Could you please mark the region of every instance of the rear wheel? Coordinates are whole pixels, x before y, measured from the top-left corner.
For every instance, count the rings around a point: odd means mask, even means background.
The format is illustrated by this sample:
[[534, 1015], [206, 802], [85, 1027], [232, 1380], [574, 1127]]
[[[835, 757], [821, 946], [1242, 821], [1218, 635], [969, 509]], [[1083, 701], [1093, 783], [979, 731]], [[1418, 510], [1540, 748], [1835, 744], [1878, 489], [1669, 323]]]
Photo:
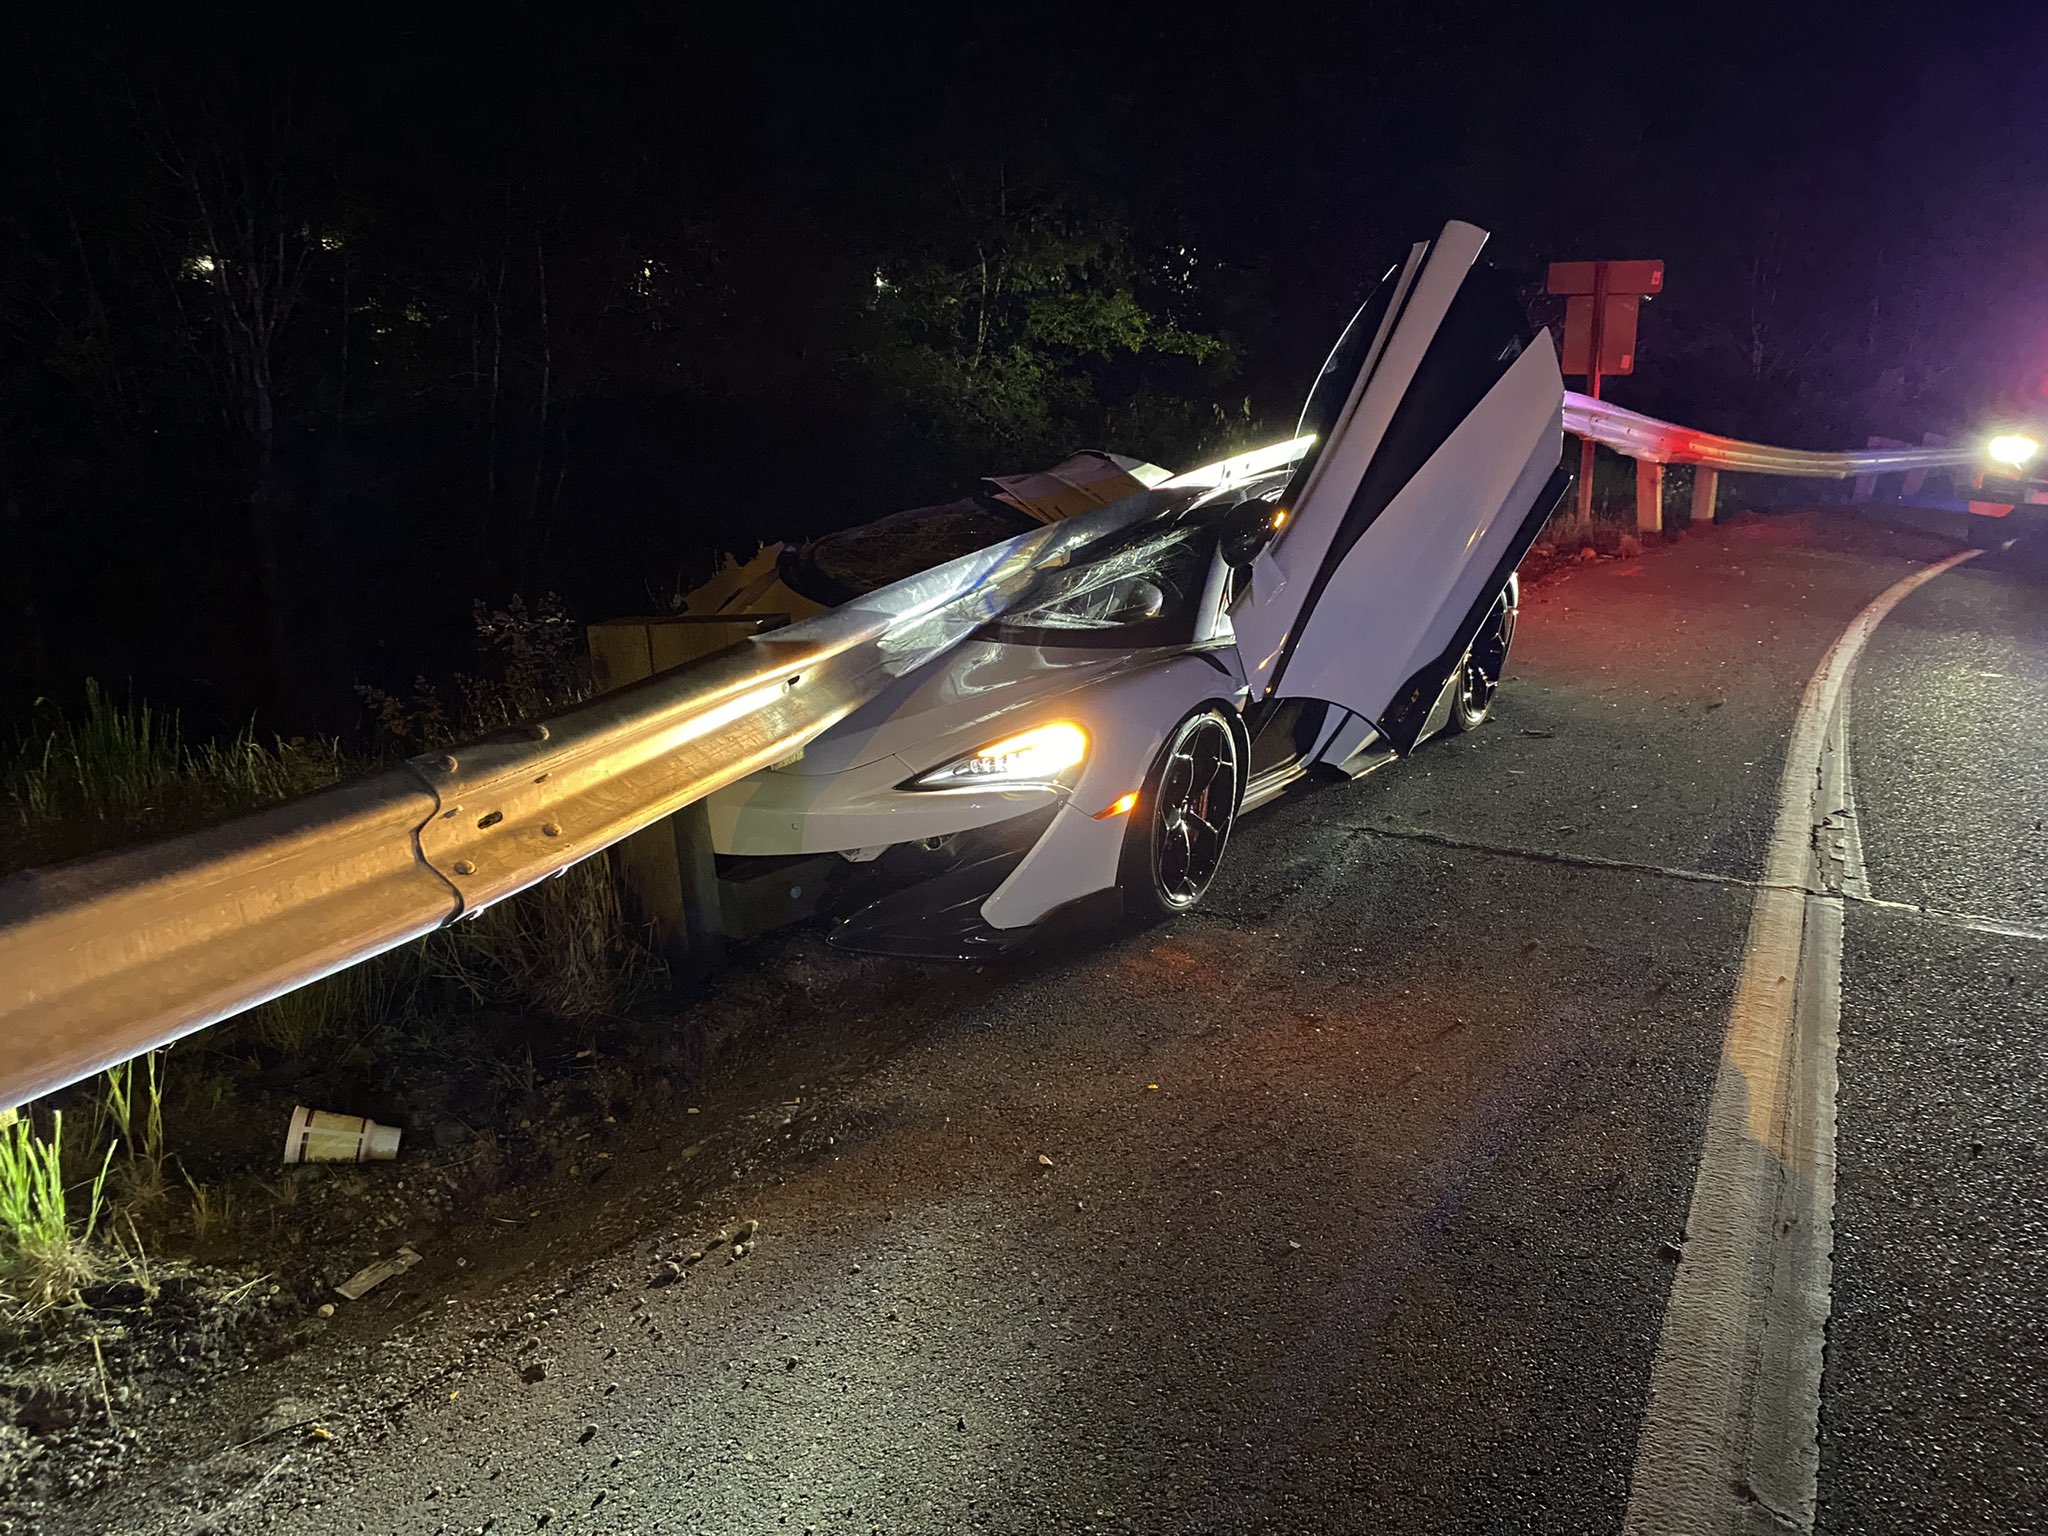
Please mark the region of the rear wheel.
[[1485, 721], [1498, 690], [1513, 637], [1517, 615], [1516, 591], [1510, 586], [1496, 602], [1463, 661], [1447, 728], [1454, 733], [1473, 729]]
[[1209, 708], [1187, 716], [1170, 734], [1140, 794], [1125, 841], [1121, 881], [1127, 910], [1142, 921], [1157, 920], [1191, 910], [1202, 899], [1219, 868], [1239, 804], [1244, 774], [1238, 736], [1222, 709]]

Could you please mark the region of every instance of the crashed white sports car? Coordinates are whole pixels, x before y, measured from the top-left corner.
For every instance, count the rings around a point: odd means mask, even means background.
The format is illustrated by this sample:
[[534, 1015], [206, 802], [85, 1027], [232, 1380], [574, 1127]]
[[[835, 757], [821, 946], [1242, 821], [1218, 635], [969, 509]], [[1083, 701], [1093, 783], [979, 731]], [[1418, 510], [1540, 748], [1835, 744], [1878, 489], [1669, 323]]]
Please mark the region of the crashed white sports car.
[[1511, 284], [1481, 260], [1485, 232], [1454, 222], [1388, 273], [1344, 331], [1310, 394], [1295, 441], [1161, 482], [1061, 525], [1084, 536], [1020, 599], [958, 647], [900, 680], [790, 760], [723, 790], [706, 803], [722, 876], [736, 893], [763, 883], [836, 917], [835, 942], [875, 951], [961, 958], [1014, 943], [1056, 913], [1105, 896], [1143, 918], [1188, 911], [1211, 886], [1238, 817], [1318, 769], [1355, 777], [1405, 754], [1435, 732], [1470, 728], [1485, 718], [1514, 634], [1516, 567], [1564, 492], [1559, 361], [1547, 334], [1532, 333]]

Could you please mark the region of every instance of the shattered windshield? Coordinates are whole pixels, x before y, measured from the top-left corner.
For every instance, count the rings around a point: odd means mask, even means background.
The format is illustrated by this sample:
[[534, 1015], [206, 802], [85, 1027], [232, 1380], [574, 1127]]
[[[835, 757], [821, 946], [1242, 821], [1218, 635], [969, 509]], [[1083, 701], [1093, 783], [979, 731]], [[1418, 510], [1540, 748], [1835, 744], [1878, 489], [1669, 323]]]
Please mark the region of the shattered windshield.
[[1217, 537], [1214, 520], [1197, 518], [1162, 525], [1151, 521], [1076, 553], [1066, 565], [1050, 571], [1009, 612], [983, 630], [984, 639], [1052, 646], [1160, 645], [1193, 638], [1195, 612], [1208, 582]]

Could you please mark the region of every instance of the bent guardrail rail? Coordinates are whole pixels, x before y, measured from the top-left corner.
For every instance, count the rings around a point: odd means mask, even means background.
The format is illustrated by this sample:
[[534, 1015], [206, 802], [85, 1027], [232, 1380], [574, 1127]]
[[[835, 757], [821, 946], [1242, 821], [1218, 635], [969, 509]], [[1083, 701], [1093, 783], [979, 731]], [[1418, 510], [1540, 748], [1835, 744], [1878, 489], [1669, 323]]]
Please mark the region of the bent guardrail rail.
[[[1076, 544], [1143, 512], [1136, 496], [951, 561], [821, 615], [507, 733], [181, 837], [0, 880], [0, 1107], [14, 1106], [453, 922], [534, 884], [801, 747], [901, 676], [951, 647]], [[1768, 447], [1695, 431], [1567, 392], [1564, 427], [1637, 458], [1640, 475], [1668, 462], [1701, 465], [1710, 518], [1714, 471], [1827, 477], [1975, 462], [1971, 449], [1937, 448], [1828, 453]]]
[[1564, 431], [1613, 448], [1642, 463], [1696, 465], [1711, 469], [1810, 478], [1845, 478], [1888, 471], [1975, 465], [1980, 452], [1972, 447], [1916, 447], [1838, 451], [1801, 450], [1749, 443], [1676, 425], [1568, 390], [1565, 395]]
[[239, 818], [215, 828], [0, 880], [0, 1107], [17, 1105], [443, 926], [543, 880], [680, 808], [793, 752], [903, 675], [957, 643], [1080, 541], [1142, 512], [1122, 502], [950, 561], [827, 613], [512, 731]]

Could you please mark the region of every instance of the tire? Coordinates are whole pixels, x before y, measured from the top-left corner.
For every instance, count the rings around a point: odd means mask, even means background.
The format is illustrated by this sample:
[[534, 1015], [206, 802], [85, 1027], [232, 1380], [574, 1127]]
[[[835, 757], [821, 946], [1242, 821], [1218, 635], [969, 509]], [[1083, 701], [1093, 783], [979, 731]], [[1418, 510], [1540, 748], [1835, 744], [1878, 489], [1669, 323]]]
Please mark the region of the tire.
[[1499, 596], [1461, 665], [1446, 730], [1451, 733], [1461, 733], [1475, 728], [1486, 721], [1501, 681], [1512, 642], [1518, 614], [1517, 592], [1512, 586]]
[[1210, 706], [1187, 715], [1169, 734], [1142, 789], [1125, 836], [1120, 879], [1127, 914], [1145, 924], [1180, 915], [1199, 905], [1220, 866], [1242, 795], [1245, 763], [1237, 731], [1223, 708]]

